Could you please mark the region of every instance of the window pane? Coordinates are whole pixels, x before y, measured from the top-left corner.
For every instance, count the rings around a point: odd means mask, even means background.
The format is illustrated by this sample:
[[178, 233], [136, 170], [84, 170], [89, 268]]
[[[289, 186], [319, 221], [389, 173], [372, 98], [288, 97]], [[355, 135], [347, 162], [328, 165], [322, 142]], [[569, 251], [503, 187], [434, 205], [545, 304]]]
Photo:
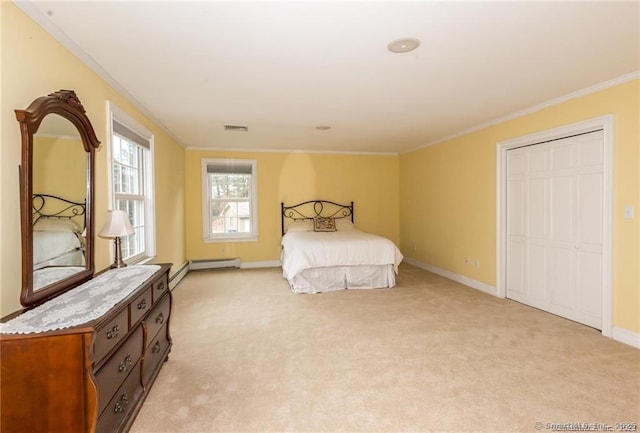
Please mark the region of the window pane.
[[131, 167], [122, 165], [118, 163], [114, 163], [113, 170], [114, 168], [114, 175], [115, 191], [116, 193], [135, 194], [140, 194], [141, 189], [139, 173], [138, 169]]
[[125, 260], [129, 257], [133, 256], [142, 252], [145, 250], [144, 225], [144, 204], [142, 200], [126, 200], [118, 199], [116, 202], [116, 208], [125, 211], [128, 216], [135, 233], [129, 236], [121, 238], [122, 246], [122, 255]]
[[113, 167], [113, 171], [114, 187], [116, 193], [120, 193], [123, 192], [122, 187], [123, 189], [122, 182], [122, 167], [118, 164], [114, 163]]
[[250, 189], [251, 175], [219, 174], [209, 174], [210, 184], [211, 198], [249, 198]]
[[134, 168], [129, 167], [126, 169], [127, 179], [127, 183], [128, 189], [124, 192], [131, 194], [139, 194], [138, 174], [138, 170]]
[[134, 234], [126, 237], [121, 238], [122, 254], [123, 260], [140, 253], [144, 251], [144, 228], [140, 227], [135, 230]]
[[141, 173], [143, 168], [142, 164], [144, 149], [138, 145], [118, 136], [114, 136], [113, 168], [114, 172], [114, 186], [116, 193], [136, 194], [140, 194], [143, 190]]
[[143, 200], [134, 200], [116, 199], [116, 208], [122, 210], [126, 212], [129, 218], [131, 224], [133, 228], [144, 226], [144, 204]]
[[250, 233], [251, 229], [250, 218], [250, 205], [249, 201], [239, 201], [211, 200], [211, 206], [210, 210], [211, 220], [211, 233], [215, 234], [228, 233]]
[[[117, 136], [113, 136], [118, 140], [114, 140], [114, 155], [113, 160], [122, 164], [137, 167], [139, 160], [138, 150], [137, 150], [139, 146], [137, 144], [133, 143], [122, 137]], [[116, 141], [118, 145], [116, 147]]]

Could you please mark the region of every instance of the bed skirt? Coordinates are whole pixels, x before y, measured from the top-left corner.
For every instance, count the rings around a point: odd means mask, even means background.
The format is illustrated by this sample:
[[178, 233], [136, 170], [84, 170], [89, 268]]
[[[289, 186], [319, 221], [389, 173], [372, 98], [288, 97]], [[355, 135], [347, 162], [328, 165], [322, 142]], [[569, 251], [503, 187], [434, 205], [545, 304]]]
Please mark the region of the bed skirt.
[[313, 268], [304, 270], [291, 278], [284, 276], [288, 281], [292, 291], [295, 293], [306, 293], [310, 294], [347, 289], [365, 289], [386, 288], [395, 287], [395, 275], [393, 263], [388, 265], [370, 266], [344, 266]]

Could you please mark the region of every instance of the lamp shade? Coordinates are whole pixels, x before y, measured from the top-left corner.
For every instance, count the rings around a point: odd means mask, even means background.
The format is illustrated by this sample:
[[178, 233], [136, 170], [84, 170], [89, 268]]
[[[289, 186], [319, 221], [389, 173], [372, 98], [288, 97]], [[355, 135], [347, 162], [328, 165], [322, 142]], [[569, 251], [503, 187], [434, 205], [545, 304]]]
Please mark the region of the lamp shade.
[[121, 210], [112, 210], [108, 212], [106, 220], [98, 235], [99, 236], [105, 238], [109, 238], [122, 237], [134, 234], [134, 230], [131, 225], [127, 214]]

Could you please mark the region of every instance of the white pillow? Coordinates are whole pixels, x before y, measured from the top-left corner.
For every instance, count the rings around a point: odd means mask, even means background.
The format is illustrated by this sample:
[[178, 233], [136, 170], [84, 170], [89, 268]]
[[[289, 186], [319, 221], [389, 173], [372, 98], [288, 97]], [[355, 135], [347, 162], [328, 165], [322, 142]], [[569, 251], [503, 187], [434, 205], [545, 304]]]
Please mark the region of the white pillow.
[[354, 224], [352, 223], [350, 219], [346, 218], [336, 218], [335, 220], [336, 226], [337, 231], [355, 230]]
[[313, 231], [314, 229], [313, 221], [311, 220], [298, 220], [293, 222], [287, 227], [286, 231], [287, 233], [291, 232], [308, 231]]
[[71, 232], [75, 232], [79, 233], [81, 231], [79, 226], [71, 219], [45, 218], [39, 218], [36, 222], [33, 227], [33, 231], [50, 231]]

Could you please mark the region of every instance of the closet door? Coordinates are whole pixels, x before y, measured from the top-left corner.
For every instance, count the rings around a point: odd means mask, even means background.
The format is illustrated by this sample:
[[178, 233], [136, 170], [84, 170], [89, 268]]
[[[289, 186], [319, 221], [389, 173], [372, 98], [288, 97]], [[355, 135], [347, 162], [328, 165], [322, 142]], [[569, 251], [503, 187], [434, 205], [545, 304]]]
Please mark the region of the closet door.
[[510, 150], [507, 155], [507, 297], [515, 300], [599, 329], [602, 325], [603, 220], [604, 209], [603, 168], [603, 131], [589, 133]]

